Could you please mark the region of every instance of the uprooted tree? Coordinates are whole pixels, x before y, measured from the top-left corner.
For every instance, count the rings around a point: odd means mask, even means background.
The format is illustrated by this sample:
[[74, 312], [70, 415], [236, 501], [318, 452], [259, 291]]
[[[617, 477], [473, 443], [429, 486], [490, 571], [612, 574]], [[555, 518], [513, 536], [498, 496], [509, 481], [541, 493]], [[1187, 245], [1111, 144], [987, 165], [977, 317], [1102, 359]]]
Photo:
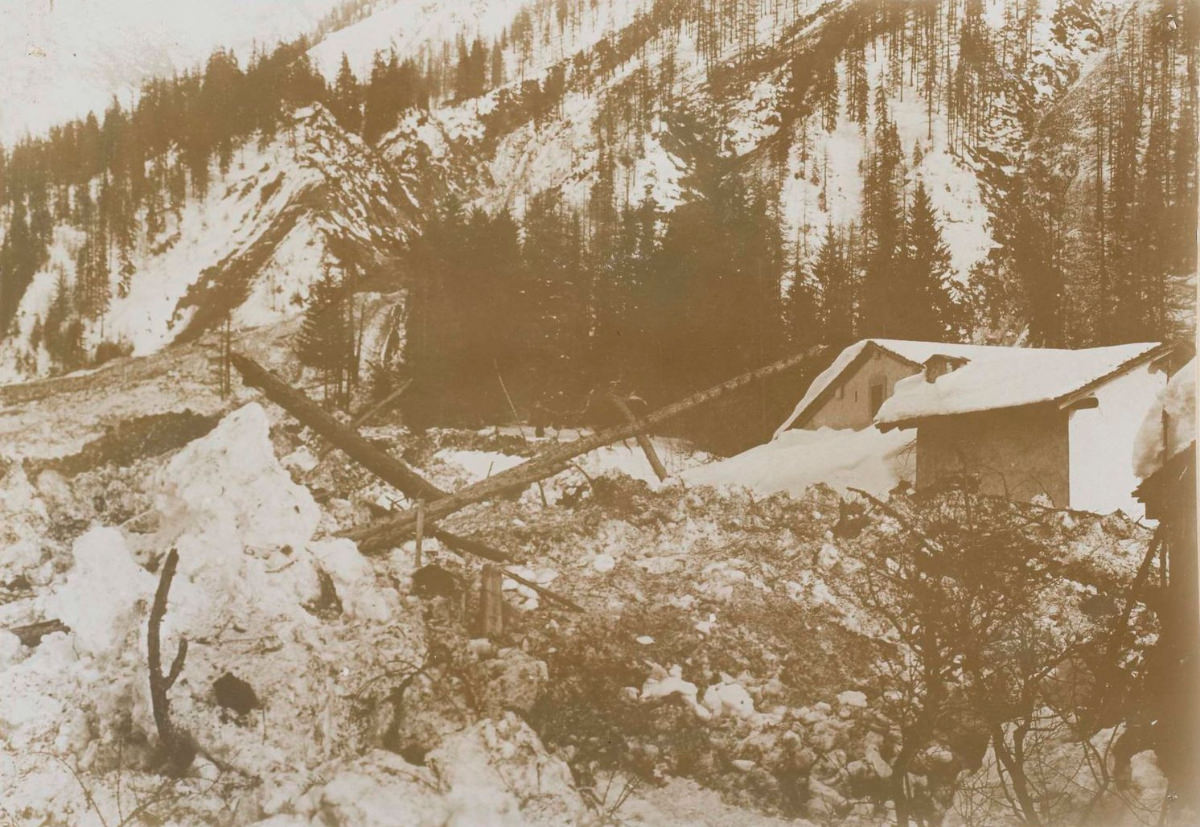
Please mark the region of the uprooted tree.
[[[515, 467], [463, 488], [452, 494], [431, 500], [424, 507], [424, 518], [436, 520], [454, 513], [474, 503], [489, 499], [540, 481], [560, 472], [576, 457], [618, 441], [650, 432], [654, 426], [757, 382], [801, 365], [818, 363], [828, 350], [825, 346], [815, 346], [802, 352], [733, 378], [659, 409], [643, 417], [630, 420], [575, 441], [558, 445]], [[366, 551], [376, 551], [397, 543], [411, 535], [416, 525], [417, 509], [412, 509], [374, 524], [353, 529], [346, 534]], [[235, 356], [235, 366], [249, 362], [245, 357]]]

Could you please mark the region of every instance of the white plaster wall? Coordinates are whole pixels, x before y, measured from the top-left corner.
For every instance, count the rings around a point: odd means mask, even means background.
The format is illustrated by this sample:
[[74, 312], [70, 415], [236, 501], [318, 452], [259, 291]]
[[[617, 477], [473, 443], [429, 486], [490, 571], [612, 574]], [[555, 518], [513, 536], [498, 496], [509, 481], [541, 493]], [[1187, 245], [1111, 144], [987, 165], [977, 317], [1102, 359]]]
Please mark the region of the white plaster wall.
[[1134, 519], [1144, 516], [1144, 507], [1133, 498], [1132, 492], [1139, 482], [1133, 470], [1133, 452], [1138, 430], [1166, 381], [1165, 373], [1152, 371], [1147, 363], [1103, 385], [1093, 394], [1100, 404], [1097, 408], [1072, 411], [1069, 419], [1070, 507], [1104, 514], [1120, 509]]

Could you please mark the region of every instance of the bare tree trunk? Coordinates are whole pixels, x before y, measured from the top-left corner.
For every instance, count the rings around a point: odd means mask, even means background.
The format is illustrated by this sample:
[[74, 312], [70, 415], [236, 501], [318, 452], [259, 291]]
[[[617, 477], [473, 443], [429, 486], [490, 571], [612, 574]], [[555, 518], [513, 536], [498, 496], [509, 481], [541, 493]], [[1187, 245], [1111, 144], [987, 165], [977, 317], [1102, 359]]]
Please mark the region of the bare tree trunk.
[[159, 737], [160, 751], [168, 774], [178, 777], [190, 766], [196, 751], [188, 736], [176, 728], [170, 719], [168, 691], [174, 684], [182, 670], [188, 647], [187, 638], [181, 638], [177, 653], [167, 673], [162, 673], [160, 633], [161, 624], [166, 612], [168, 595], [178, 562], [178, 552], [172, 548], [165, 560], [149, 617], [147, 646], [148, 652], [150, 690], [153, 714]]
[[1031, 795], [1024, 769], [1016, 759], [1006, 745], [1002, 727], [998, 724], [994, 724], [992, 730], [992, 740], [995, 753], [1000, 762], [1008, 772], [1012, 781], [1013, 791], [1020, 806], [1022, 817], [1027, 824], [1037, 827], [1042, 823]]

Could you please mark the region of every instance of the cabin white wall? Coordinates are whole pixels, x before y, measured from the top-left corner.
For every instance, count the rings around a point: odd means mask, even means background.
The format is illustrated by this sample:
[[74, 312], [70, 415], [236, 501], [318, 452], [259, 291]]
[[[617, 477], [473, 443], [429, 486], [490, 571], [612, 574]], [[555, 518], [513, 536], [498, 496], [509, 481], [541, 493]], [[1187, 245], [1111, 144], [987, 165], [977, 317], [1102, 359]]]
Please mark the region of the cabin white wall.
[[1093, 395], [1099, 403], [1097, 408], [1072, 411], [1069, 419], [1070, 504], [1072, 508], [1100, 513], [1108, 513], [1119, 509], [1135, 519], [1144, 516], [1144, 507], [1131, 495], [1139, 481], [1133, 471], [1133, 452], [1138, 430], [1166, 382], [1165, 373], [1151, 371], [1148, 364], [1135, 368], [1100, 387]]

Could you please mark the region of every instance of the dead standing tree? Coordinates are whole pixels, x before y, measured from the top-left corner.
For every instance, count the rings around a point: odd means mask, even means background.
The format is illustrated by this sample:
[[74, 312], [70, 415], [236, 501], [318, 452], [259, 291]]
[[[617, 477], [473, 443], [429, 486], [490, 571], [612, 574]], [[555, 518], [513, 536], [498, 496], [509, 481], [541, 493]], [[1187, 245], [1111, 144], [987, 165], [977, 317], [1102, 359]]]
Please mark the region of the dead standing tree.
[[149, 617], [147, 642], [149, 667], [149, 681], [153, 714], [159, 737], [159, 749], [165, 771], [170, 775], [178, 777], [189, 768], [196, 753], [190, 737], [174, 725], [170, 718], [168, 692], [181, 674], [189, 644], [185, 637], [180, 640], [178, 650], [168, 672], [162, 672], [160, 629], [166, 612], [169, 591], [178, 563], [178, 551], [172, 548], [165, 559]]

